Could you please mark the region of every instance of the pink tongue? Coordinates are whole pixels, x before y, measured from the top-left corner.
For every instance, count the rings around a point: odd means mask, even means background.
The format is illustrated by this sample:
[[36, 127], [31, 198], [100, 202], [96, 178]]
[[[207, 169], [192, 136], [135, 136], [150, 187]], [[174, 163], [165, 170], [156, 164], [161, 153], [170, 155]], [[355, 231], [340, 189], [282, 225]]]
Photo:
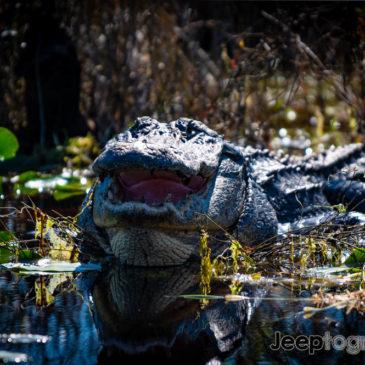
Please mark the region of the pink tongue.
[[152, 179], [162, 179], [171, 180], [181, 184], [181, 179], [175, 174], [170, 172], [164, 171], [154, 171], [153, 173], [150, 171], [141, 171], [137, 170], [135, 171], [131, 171], [124, 173], [120, 173], [119, 180], [123, 186], [130, 186], [138, 183], [142, 181], [146, 181]]
[[173, 181], [164, 179], [160, 179], [151, 179], [142, 181], [131, 186], [125, 189], [125, 196], [126, 200], [138, 201], [142, 201], [148, 204], [162, 204], [166, 199], [169, 194], [170, 196], [168, 200], [176, 204], [188, 194], [192, 191], [190, 188], [180, 183]]

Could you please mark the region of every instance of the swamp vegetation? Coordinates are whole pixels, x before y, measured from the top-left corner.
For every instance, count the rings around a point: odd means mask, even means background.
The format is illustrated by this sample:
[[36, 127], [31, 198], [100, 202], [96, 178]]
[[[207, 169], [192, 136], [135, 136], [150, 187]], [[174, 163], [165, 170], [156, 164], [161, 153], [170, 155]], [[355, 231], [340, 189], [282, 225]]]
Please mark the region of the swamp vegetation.
[[[283, 154], [310, 155], [335, 145], [364, 141], [365, 119], [365, 8], [362, 2], [287, 3], [201, 2], [195, 4], [175, 1], [150, 3], [121, 1], [106, 2], [65, 0], [48, 2], [4, 1], [0, 6], [0, 89], [2, 96], [0, 112], [0, 360], [4, 362], [59, 363], [107, 363], [137, 360], [184, 363], [325, 363], [364, 362], [363, 351], [318, 350], [313, 357], [305, 351], [270, 350], [276, 331], [295, 336], [301, 335], [364, 336], [365, 274], [364, 222], [353, 226], [341, 226], [330, 220], [303, 231], [278, 236], [277, 242], [253, 247], [243, 246], [227, 233], [227, 250], [214, 259], [210, 257], [209, 236], [203, 225], [210, 217], [201, 217], [200, 242], [201, 262], [196, 265], [163, 269], [146, 269], [125, 267], [111, 260], [92, 257], [82, 252], [76, 218], [82, 201], [94, 178], [88, 167], [108, 139], [131, 124], [137, 116], [150, 115], [161, 121], [169, 121], [185, 115], [204, 122], [236, 143], [271, 149]], [[346, 205], [341, 204], [331, 207], [342, 214], [350, 214]]]

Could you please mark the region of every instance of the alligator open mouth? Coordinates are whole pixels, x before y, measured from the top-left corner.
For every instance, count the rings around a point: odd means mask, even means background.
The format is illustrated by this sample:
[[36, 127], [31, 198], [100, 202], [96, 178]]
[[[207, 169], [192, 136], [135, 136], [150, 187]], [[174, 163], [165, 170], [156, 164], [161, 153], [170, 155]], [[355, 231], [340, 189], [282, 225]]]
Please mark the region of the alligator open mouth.
[[[203, 189], [208, 179], [198, 175], [190, 177], [186, 177], [177, 172], [138, 169], [140, 170], [130, 170], [115, 173], [113, 181], [114, 188], [109, 191], [108, 198], [115, 203], [116, 194], [121, 202], [125, 202], [132, 201], [145, 203], [149, 205], [161, 205], [167, 202], [171, 202], [176, 205], [180, 201], [190, 194], [194, 194]], [[115, 189], [115, 184], [118, 188]]]

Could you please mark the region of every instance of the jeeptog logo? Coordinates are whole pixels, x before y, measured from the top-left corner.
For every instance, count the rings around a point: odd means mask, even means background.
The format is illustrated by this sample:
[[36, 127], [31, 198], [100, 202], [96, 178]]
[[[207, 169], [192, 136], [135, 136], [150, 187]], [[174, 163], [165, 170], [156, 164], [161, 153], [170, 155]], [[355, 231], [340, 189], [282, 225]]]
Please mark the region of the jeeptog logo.
[[276, 351], [280, 350], [291, 351], [295, 350], [306, 351], [312, 355], [317, 351], [325, 350], [326, 351], [333, 349], [341, 351], [346, 351], [348, 354], [355, 355], [365, 350], [365, 336], [350, 336], [346, 337], [342, 335], [338, 335], [332, 336], [329, 331], [326, 331], [324, 335], [308, 335], [310, 336], [300, 335], [295, 337], [290, 335], [282, 335], [281, 331], [276, 331], [274, 341], [270, 346], [270, 350]]

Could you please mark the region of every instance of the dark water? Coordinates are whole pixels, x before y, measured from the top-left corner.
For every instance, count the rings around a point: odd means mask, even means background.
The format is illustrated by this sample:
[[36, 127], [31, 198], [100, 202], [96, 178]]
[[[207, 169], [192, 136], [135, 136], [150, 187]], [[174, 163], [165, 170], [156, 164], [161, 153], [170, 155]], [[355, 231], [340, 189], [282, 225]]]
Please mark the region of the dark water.
[[[349, 345], [340, 350], [332, 348], [319, 350], [310, 355], [308, 350], [274, 350], [269, 347], [275, 343], [275, 332], [293, 337], [314, 335], [336, 337], [339, 345], [350, 336], [365, 336], [364, 317], [354, 311], [347, 315], [344, 310], [330, 309], [319, 313], [309, 319], [303, 317], [303, 307], [313, 305], [306, 299], [315, 292], [309, 288], [292, 289], [292, 284], [265, 280], [255, 282], [248, 280], [243, 286], [241, 294], [251, 298], [238, 301], [213, 300], [207, 301], [177, 297], [183, 294], [200, 294], [200, 268], [198, 263], [163, 269], [146, 269], [126, 267], [112, 260], [104, 260], [101, 271], [86, 272], [77, 274], [32, 275], [25, 276], [0, 270], [0, 334], [9, 335], [1, 337], [0, 351], [18, 352], [28, 355], [30, 364], [133, 364], [153, 361], [170, 364], [320, 364], [365, 363], [363, 350], [352, 356], [348, 351], [357, 352], [355, 347]], [[228, 281], [212, 281], [212, 295], [222, 296], [230, 293]], [[38, 342], [36, 336], [18, 341], [9, 334], [22, 334], [43, 335]], [[29, 229], [28, 224], [17, 217], [10, 224], [17, 228]], [[39, 288], [44, 291], [40, 296]]]

